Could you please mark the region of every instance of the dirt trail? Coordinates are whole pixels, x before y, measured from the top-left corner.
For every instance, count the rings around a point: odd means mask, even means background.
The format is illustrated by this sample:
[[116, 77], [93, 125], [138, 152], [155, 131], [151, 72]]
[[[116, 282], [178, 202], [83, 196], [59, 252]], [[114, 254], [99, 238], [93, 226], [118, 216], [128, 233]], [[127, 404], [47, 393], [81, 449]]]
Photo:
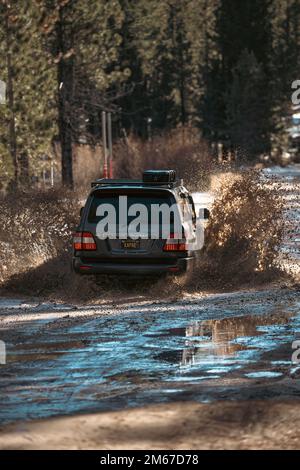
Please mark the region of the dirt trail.
[[109, 413], [86, 415], [11, 426], [0, 432], [0, 449], [69, 449], [73, 450], [84, 449], [120, 450], [125, 449], [160, 450], [219, 449], [300, 449], [300, 435], [299, 430], [300, 408], [299, 402], [271, 402], [254, 401], [237, 403], [221, 402], [215, 404], [177, 403], [123, 411], [116, 413]]
[[1, 314], [0, 333], [7, 346], [7, 364], [1, 366], [0, 387], [0, 418], [2, 423], [52, 417], [61, 415], [125, 409], [154, 404], [192, 400], [205, 403], [223, 400], [272, 399], [291, 399], [299, 395], [299, 366], [292, 363], [292, 344], [300, 334], [299, 298], [297, 289], [278, 289], [213, 295], [174, 302], [138, 302], [115, 306], [75, 306], [49, 304], [20, 306], [15, 310], [13, 305]]

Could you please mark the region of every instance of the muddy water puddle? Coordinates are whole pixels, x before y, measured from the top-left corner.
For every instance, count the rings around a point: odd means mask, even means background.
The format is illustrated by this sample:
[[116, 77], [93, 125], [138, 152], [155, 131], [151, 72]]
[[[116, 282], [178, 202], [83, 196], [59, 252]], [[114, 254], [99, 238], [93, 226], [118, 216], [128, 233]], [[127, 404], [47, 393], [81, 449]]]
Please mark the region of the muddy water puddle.
[[[193, 301], [182, 304], [156, 306], [146, 305], [129, 309], [119, 314], [55, 327], [35, 329], [35, 334], [30, 334], [30, 324], [25, 323], [17, 333], [17, 344], [8, 343], [7, 364], [0, 367], [0, 420], [4, 422], [81, 412], [110, 410], [178, 400], [196, 400], [205, 402], [221, 399], [239, 399], [257, 397], [257, 393], [263, 398], [298, 394], [297, 366], [291, 364], [292, 344], [300, 335], [300, 321], [299, 302], [266, 294], [245, 297], [241, 294], [237, 296], [220, 296], [218, 301]], [[283, 385], [284, 379], [290, 379], [288, 385]], [[253, 387], [259, 387], [259, 391], [254, 393]]]

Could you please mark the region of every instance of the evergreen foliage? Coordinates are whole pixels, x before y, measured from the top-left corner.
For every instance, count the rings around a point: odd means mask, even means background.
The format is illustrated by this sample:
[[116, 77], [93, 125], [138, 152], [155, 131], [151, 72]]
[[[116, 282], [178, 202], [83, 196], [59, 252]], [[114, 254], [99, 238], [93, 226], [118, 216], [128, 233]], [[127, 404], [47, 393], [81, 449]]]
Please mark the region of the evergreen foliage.
[[221, 142], [253, 160], [263, 153], [271, 151], [272, 145], [281, 146], [285, 138], [285, 118], [290, 112], [291, 83], [300, 77], [300, 0], [88, 0], [0, 0], [0, 79], [5, 81], [7, 86], [7, 103], [0, 108], [0, 176], [2, 184], [10, 180], [17, 184], [25, 181], [41, 167], [44, 155], [49, 155], [54, 143], [61, 145], [63, 183], [73, 187], [72, 156], [74, 143], [96, 144], [101, 138], [101, 111], [106, 110], [114, 112], [115, 137], [131, 132], [144, 138], [178, 127], [198, 128], [201, 134], [211, 142]]

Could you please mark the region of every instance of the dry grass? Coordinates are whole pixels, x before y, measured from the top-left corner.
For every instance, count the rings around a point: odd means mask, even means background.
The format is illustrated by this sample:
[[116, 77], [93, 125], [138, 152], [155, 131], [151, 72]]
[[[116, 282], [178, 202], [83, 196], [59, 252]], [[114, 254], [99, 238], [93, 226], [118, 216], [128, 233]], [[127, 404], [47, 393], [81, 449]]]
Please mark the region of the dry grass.
[[[27, 275], [30, 270], [39, 270], [40, 267], [59, 259], [62, 264], [69, 262], [71, 234], [78, 220], [79, 206], [77, 198], [71, 193], [60, 189], [47, 191], [22, 191], [3, 197], [1, 201], [0, 226], [0, 247], [1, 251], [0, 280], [2, 287], [12, 278], [22, 274]], [[38, 285], [48, 282], [48, 277], [55, 276], [58, 280], [61, 270], [57, 269], [53, 273], [46, 271], [31, 285], [32, 291], [38, 290]], [[20, 290], [27, 287], [20, 285]]]
[[150, 169], [175, 169], [179, 177], [184, 179], [185, 183], [188, 184], [191, 190], [205, 190], [209, 188], [211, 175], [213, 170], [213, 161], [208, 144], [203, 140], [199, 138], [193, 129], [186, 129], [183, 131], [175, 131], [156, 137], [150, 142], [145, 142], [130, 135], [126, 140], [121, 141], [115, 146], [114, 151], [115, 158], [114, 163], [114, 176], [122, 178], [140, 178], [143, 170]]

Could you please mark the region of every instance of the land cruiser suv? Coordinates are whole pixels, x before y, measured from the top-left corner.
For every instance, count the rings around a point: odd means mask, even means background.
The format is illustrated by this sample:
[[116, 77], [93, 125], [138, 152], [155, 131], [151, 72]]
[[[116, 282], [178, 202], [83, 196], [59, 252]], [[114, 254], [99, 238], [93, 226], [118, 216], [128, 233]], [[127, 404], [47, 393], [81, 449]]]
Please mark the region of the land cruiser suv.
[[[197, 218], [192, 197], [181, 181], [177, 180], [174, 170], [148, 170], [143, 173], [143, 180], [122, 180], [102, 179], [94, 181], [85, 205], [81, 210], [81, 219], [73, 239], [73, 270], [79, 274], [99, 274], [154, 275], [166, 273], [182, 273], [192, 268], [200, 250], [192, 243], [196, 235], [196, 222]], [[176, 215], [173, 211], [167, 212], [170, 229], [168, 234], [163, 230], [162, 213], [165, 208], [175, 208]], [[189, 214], [191, 223], [187, 224], [183, 222], [183, 214]], [[145, 220], [145, 213], [153, 216]], [[139, 219], [144, 211], [144, 219]], [[160, 213], [151, 212], [153, 208]]]

